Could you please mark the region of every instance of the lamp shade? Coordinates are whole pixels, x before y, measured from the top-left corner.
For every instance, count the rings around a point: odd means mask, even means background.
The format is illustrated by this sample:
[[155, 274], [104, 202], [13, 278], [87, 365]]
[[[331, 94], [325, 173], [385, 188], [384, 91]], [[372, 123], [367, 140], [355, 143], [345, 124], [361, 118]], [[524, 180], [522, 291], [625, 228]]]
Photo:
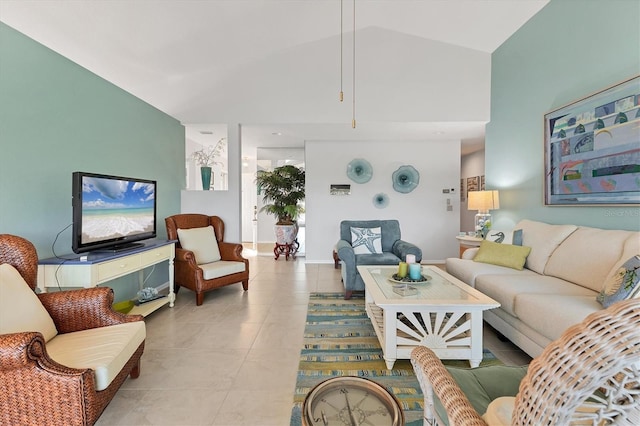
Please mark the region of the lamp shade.
[[488, 211], [489, 210], [499, 209], [499, 191], [495, 190], [491, 190], [489, 191], [474, 191], [468, 192], [468, 210]]

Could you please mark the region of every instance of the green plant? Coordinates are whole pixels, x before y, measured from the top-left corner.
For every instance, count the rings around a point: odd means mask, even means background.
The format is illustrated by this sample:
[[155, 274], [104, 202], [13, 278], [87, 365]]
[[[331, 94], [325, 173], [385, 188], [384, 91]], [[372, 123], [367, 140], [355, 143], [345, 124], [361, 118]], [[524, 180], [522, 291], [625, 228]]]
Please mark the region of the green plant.
[[263, 199], [264, 206], [259, 210], [275, 216], [277, 221], [276, 225], [289, 225], [294, 224], [299, 214], [304, 212], [304, 208], [299, 204], [305, 197], [305, 170], [291, 165], [285, 165], [274, 169], [273, 171], [258, 171], [256, 179], [259, 193], [263, 194]]

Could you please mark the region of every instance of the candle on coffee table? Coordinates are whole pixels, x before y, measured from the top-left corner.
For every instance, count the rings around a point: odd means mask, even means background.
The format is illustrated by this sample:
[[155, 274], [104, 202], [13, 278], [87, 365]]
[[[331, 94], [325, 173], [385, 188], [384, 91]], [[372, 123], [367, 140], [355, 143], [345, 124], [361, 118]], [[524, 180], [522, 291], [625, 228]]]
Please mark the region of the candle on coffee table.
[[405, 262], [400, 262], [399, 265], [398, 273], [398, 277], [403, 278], [407, 276], [408, 264]]
[[406, 257], [406, 263], [411, 264], [416, 262], [416, 256], [412, 254], [407, 254]]

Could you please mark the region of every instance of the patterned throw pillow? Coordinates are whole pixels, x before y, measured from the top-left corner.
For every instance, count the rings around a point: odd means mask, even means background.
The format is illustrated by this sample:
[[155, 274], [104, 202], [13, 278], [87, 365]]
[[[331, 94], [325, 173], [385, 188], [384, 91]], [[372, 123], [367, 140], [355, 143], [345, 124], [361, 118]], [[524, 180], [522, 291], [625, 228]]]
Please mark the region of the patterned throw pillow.
[[351, 233], [352, 245], [355, 254], [382, 254], [381, 239], [381, 227], [373, 228], [363, 228], [351, 227]]
[[636, 255], [628, 260], [612, 275], [608, 278], [596, 299], [606, 308], [616, 302], [628, 299], [635, 297], [637, 292], [640, 291], [640, 255]]

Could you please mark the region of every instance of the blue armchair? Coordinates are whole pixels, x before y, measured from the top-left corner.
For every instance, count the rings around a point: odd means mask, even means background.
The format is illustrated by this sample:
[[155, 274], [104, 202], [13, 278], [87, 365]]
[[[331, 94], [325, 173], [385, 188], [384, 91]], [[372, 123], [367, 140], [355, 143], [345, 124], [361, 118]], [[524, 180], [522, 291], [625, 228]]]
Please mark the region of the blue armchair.
[[[415, 255], [417, 263], [422, 260], [422, 250], [415, 245], [401, 240], [400, 226], [398, 220], [375, 220], [357, 221], [345, 220], [340, 223], [340, 239], [336, 246], [336, 252], [342, 263], [342, 279], [345, 289], [345, 299], [350, 299], [354, 291], [364, 291], [364, 283], [357, 269], [356, 265], [396, 265], [401, 261], [405, 261], [407, 253]], [[381, 253], [370, 253], [356, 254], [352, 245], [352, 235], [351, 228], [377, 228], [381, 228]]]

